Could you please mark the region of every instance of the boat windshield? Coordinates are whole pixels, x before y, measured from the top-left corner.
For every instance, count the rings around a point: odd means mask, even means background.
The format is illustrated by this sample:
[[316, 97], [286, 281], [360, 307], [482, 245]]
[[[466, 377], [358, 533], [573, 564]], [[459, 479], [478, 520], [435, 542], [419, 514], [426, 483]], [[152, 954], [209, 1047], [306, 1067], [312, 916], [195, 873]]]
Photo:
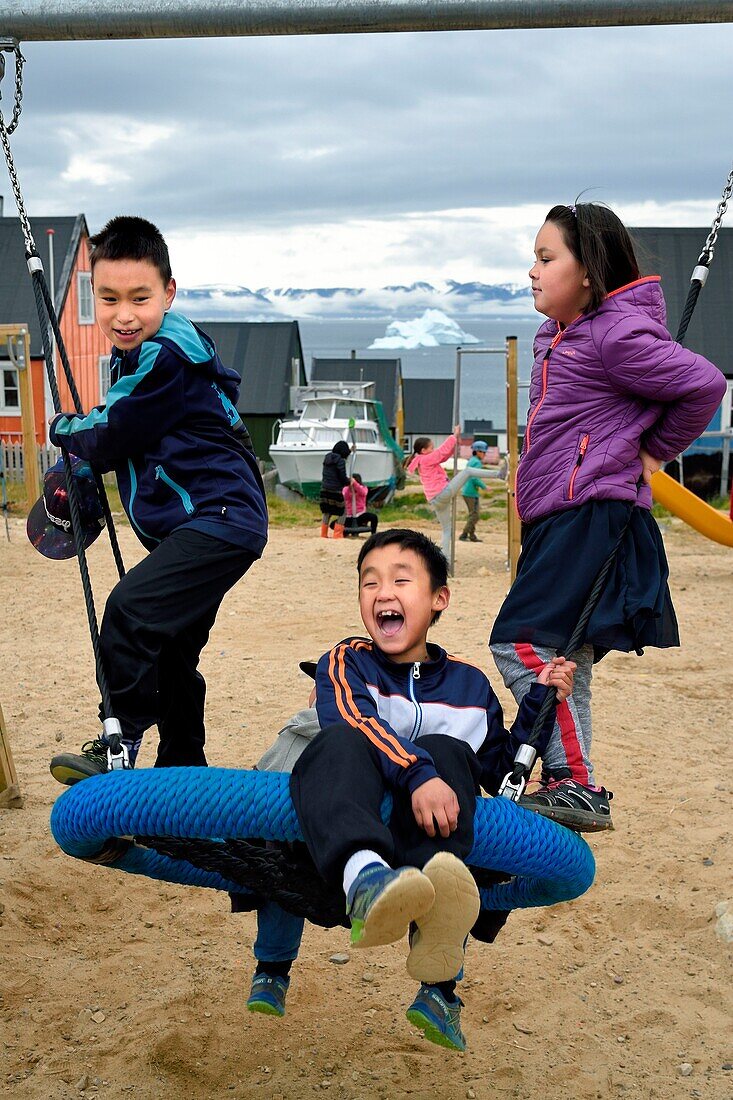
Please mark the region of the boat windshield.
[[291, 444], [296, 443], [304, 443], [309, 441], [309, 433], [307, 428], [289, 426], [280, 428], [280, 434], [278, 442]]
[[323, 420], [332, 418], [332, 411], [334, 402], [332, 398], [329, 397], [321, 399], [306, 400], [302, 416], [306, 419]]
[[373, 405], [360, 402], [342, 400], [337, 402], [334, 412], [334, 417], [339, 419], [372, 420], [376, 420], [376, 416]]

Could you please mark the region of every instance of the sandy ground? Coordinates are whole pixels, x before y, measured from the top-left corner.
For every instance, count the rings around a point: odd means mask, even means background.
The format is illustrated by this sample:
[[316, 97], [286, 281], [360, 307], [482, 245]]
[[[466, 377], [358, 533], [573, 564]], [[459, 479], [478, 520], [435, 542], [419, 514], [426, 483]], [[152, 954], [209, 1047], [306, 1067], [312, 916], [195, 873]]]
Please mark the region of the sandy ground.
[[[9, 544], [0, 530], [0, 697], [26, 805], [0, 811], [0, 1093], [39, 1100], [84, 1096], [156, 1098], [265, 1097], [506, 1097], [730, 1100], [733, 1095], [733, 947], [716, 938], [715, 904], [732, 897], [731, 614], [733, 591], [731, 554], [674, 521], [666, 533], [684, 649], [643, 657], [612, 655], [598, 669], [595, 694], [596, 758], [600, 780], [614, 791], [615, 832], [591, 839], [598, 875], [590, 893], [570, 904], [516, 913], [495, 945], [471, 944], [462, 994], [469, 1052], [461, 1056], [427, 1044], [403, 1018], [412, 994], [401, 945], [352, 956], [344, 967], [329, 962], [330, 954], [347, 949], [346, 932], [308, 929], [283, 1022], [246, 1013], [254, 922], [252, 915], [230, 916], [225, 894], [158, 883], [75, 861], [59, 852], [48, 830], [49, 811], [60, 790], [46, 770], [50, 755], [96, 735], [97, 695], [76, 564], [45, 561], [27, 543], [21, 521], [14, 520]], [[296, 665], [360, 628], [355, 593], [355, 542], [321, 542], [313, 527], [274, 531], [265, 558], [225, 601], [201, 666], [208, 680], [208, 754], [212, 766], [251, 766], [289, 714], [303, 705], [310, 683]], [[434, 640], [487, 669], [487, 626], [507, 586], [501, 530], [479, 545], [459, 544], [453, 606], [433, 633]], [[99, 604], [115, 578], [109, 548], [101, 538], [88, 553]], [[128, 566], [141, 554], [129, 529], [120, 529]], [[142, 764], [153, 761], [154, 730], [144, 746]]]

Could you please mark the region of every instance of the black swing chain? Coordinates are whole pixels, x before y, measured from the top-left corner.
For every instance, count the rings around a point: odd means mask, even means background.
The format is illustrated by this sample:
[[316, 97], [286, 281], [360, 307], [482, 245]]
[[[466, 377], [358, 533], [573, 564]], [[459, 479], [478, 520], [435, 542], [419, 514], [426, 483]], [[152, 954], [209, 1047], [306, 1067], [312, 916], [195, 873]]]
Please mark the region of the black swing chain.
[[[51, 330], [56, 341], [69, 389], [77, 412], [82, 412], [80, 397], [73, 376], [44, 274], [42, 261], [38, 255], [8, 139], [18, 123], [22, 108], [22, 69], [24, 61], [17, 42], [0, 38], [0, 82], [4, 76], [5, 66], [4, 51], [11, 51], [15, 53], [16, 73], [14, 107], [11, 123], [7, 126], [0, 110], [0, 138], [17, 207], [26, 250], [26, 259], [32, 282], [39, 320], [47, 375], [55, 412], [61, 412], [61, 402], [54, 366]], [[108, 684], [102, 660], [95, 606], [83, 540], [79, 492], [72, 474], [71, 460], [66, 448], [61, 448], [67, 488], [71, 521], [71, 530], [78, 560], [85, 603], [89, 625], [104, 719], [114, 719]], [[105, 489], [100, 474], [94, 473], [119, 575], [124, 576], [124, 567]]]
[[[527, 741], [519, 747], [515, 756], [513, 767], [501, 784], [498, 794], [514, 801], [519, 800], [529, 778], [537, 756], [535, 746], [548, 719], [556, 704], [556, 694], [554, 689], [548, 687]], [[676, 343], [683, 342], [700, 293], [705, 284], [713, 257], [720, 227], [733, 191], [733, 167], [728, 176], [710, 231], [691, 277], [691, 284], [676, 336]], [[608, 576], [630, 527], [633, 514], [633, 508], [612, 550], [598, 573], [571, 637], [566, 646], [557, 650], [557, 655], [572, 655], [582, 645], [588, 623], [600, 599]]]

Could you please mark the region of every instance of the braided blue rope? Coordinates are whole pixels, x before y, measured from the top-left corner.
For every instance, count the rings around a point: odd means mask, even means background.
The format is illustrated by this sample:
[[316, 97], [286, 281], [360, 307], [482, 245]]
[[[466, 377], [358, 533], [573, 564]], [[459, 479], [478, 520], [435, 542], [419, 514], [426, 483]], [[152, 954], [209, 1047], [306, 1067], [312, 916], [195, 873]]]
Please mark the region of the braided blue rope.
[[[53, 836], [66, 854], [94, 862], [109, 846], [110, 838], [149, 836], [221, 840], [256, 838], [285, 841], [303, 840], [289, 790], [289, 776], [281, 773], [209, 768], [166, 768], [114, 772], [77, 783], [57, 800], [50, 815]], [[580, 836], [503, 798], [477, 800], [474, 846], [467, 863], [515, 875], [511, 882], [480, 890], [483, 908], [504, 910], [548, 905], [578, 897], [591, 886], [596, 865], [589, 847]], [[126, 872], [176, 882], [242, 893], [242, 887], [217, 875], [134, 845], [120, 845], [99, 860]]]

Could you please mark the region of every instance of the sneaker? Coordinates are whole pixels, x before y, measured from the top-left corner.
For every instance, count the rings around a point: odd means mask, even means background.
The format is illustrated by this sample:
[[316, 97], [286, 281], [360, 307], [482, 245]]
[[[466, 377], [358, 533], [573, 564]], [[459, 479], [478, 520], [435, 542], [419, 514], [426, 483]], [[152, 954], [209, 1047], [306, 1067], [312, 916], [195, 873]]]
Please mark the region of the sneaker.
[[476, 543], [477, 543], [484, 541], [474, 535], [469, 536], [469, 541]]
[[463, 1004], [459, 997], [449, 1003], [438, 988], [422, 983], [417, 996], [405, 1014], [411, 1024], [422, 1031], [428, 1041], [453, 1050], [466, 1051], [466, 1041], [460, 1026], [460, 1012]]
[[466, 534], [461, 534], [459, 537], [459, 541], [469, 541], [469, 536]]
[[285, 978], [278, 975], [272, 975], [262, 972], [253, 976], [250, 995], [247, 1001], [247, 1009], [252, 1012], [281, 1017], [285, 1015], [285, 1001], [291, 978]]
[[[70, 786], [95, 775], [103, 774], [112, 769], [108, 743], [101, 738], [97, 738], [82, 745], [81, 754], [62, 753], [52, 758], [50, 765], [51, 774], [58, 782]], [[130, 766], [126, 747], [122, 745], [120, 761], [123, 768], [129, 768]]]
[[520, 806], [552, 819], [576, 831], [589, 832], [613, 829], [609, 804], [614, 795], [603, 787], [595, 788], [582, 785], [571, 779], [564, 778], [557, 780], [549, 779], [530, 795], [523, 795], [519, 800]]
[[411, 922], [425, 915], [434, 903], [435, 889], [429, 879], [418, 868], [406, 867], [395, 871], [381, 864], [371, 864], [362, 870], [352, 884], [347, 897], [347, 912], [351, 921], [351, 945], [357, 947], [368, 947], [392, 943], [404, 938]]
[[463, 965], [466, 939], [480, 912], [480, 897], [474, 878], [464, 863], [451, 853], [441, 852], [431, 858], [422, 870], [434, 888], [435, 902], [426, 915], [417, 919], [410, 935], [410, 951], [406, 964], [409, 975], [422, 983], [434, 983], [454, 979]]

